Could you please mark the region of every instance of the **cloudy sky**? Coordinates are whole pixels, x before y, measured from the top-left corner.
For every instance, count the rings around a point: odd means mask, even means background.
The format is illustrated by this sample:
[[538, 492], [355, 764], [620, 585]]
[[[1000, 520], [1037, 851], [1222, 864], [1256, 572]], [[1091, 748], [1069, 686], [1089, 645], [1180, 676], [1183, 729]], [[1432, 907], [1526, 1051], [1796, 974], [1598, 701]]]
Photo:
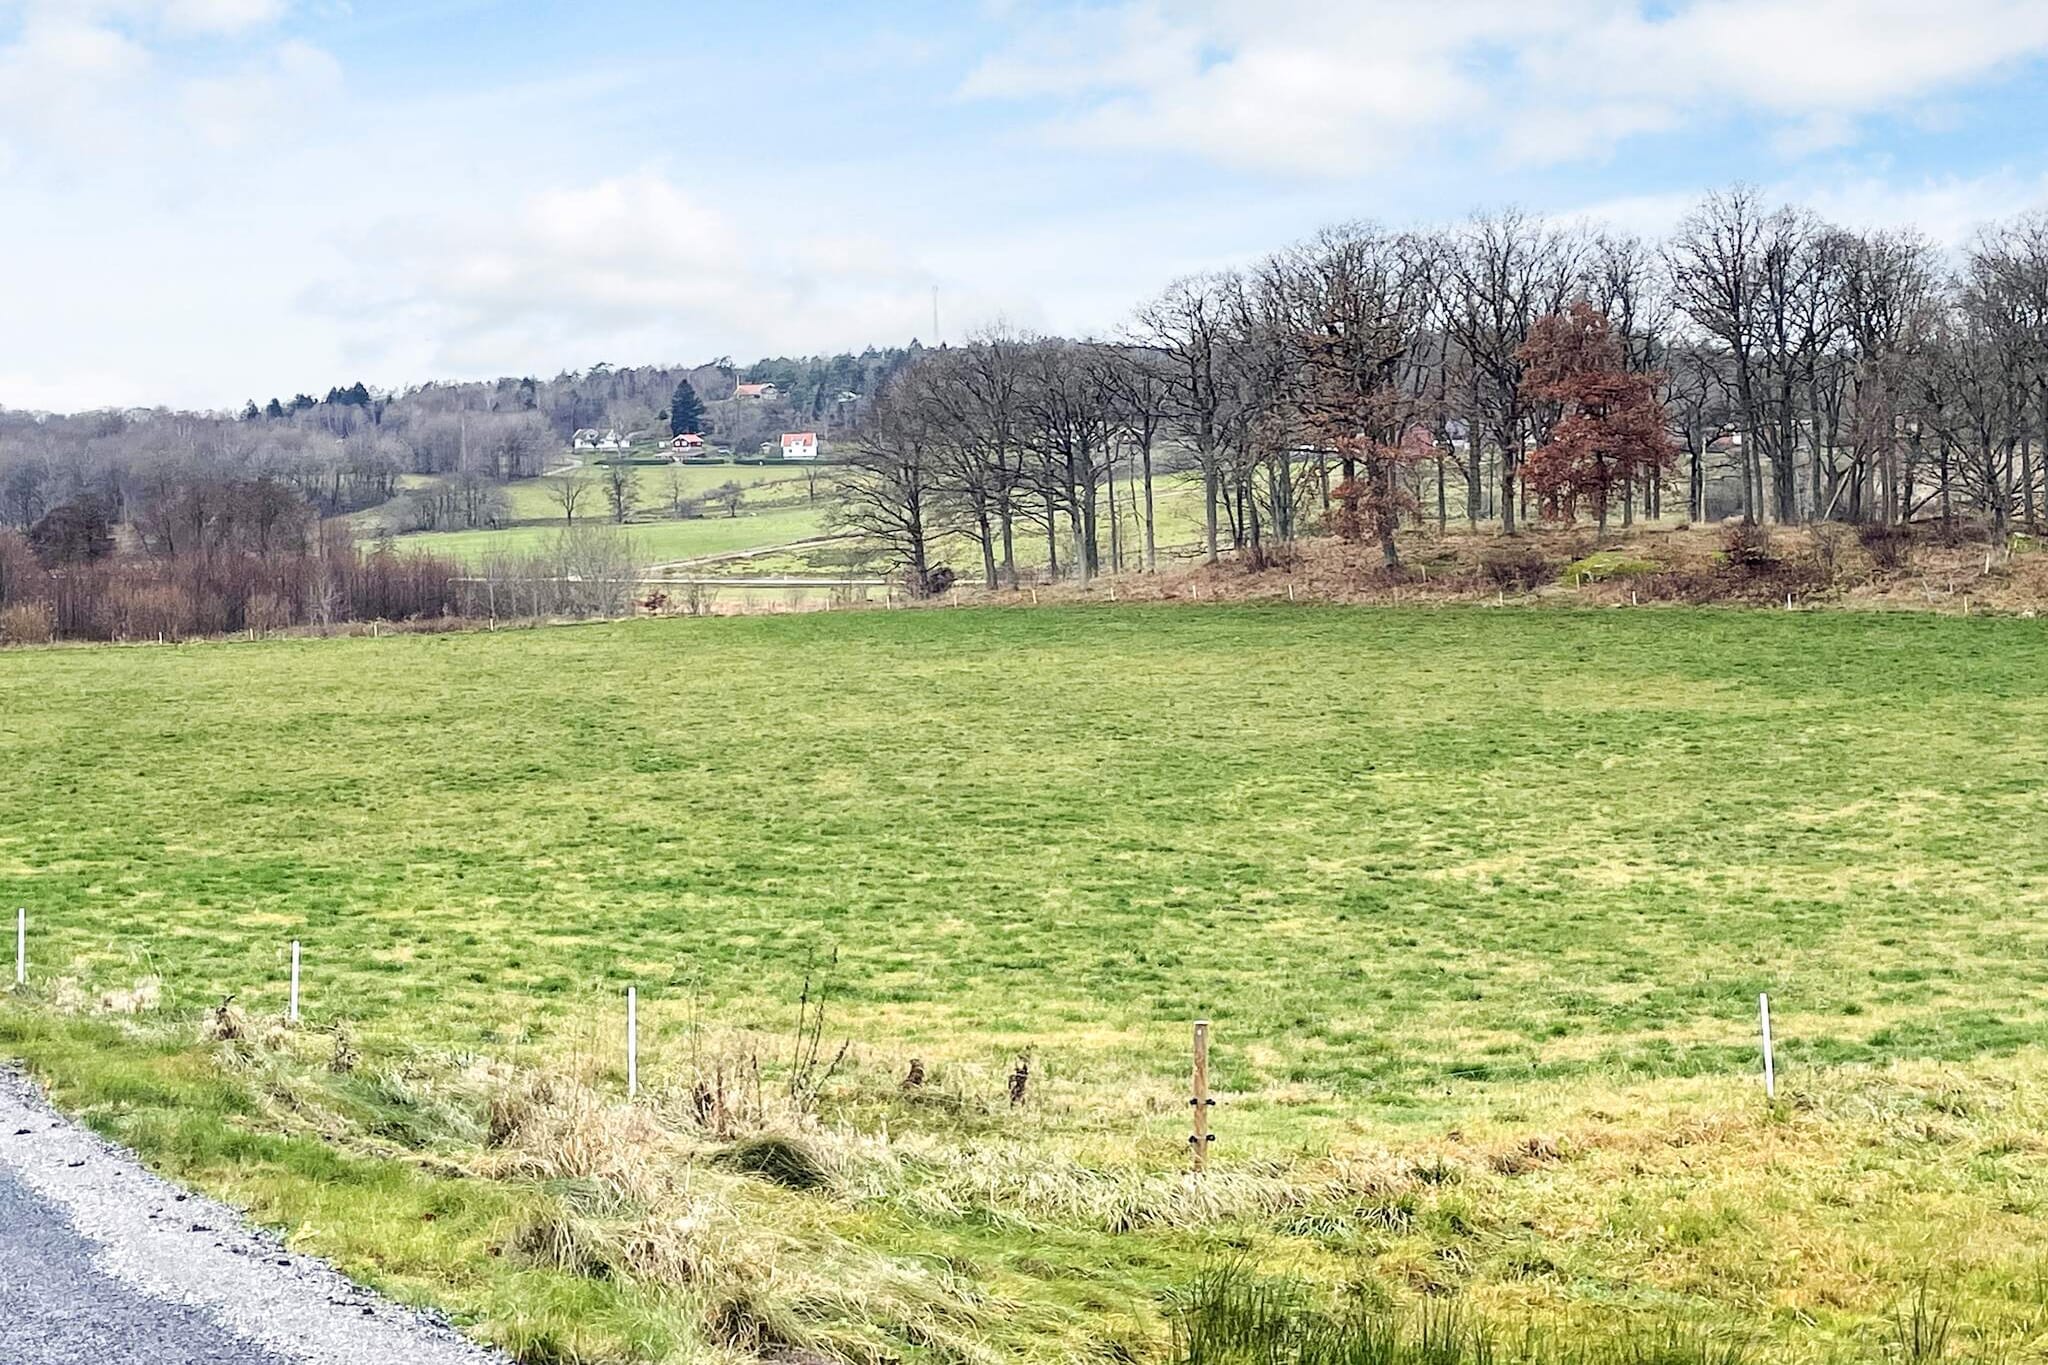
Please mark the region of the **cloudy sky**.
[[361, 379], [379, 385], [619, 364], [828, 350], [925, 338], [950, 336], [998, 316], [1038, 330], [1101, 331], [1173, 274], [1246, 260], [1335, 220], [1430, 223], [1501, 203], [1660, 233], [1705, 188], [1745, 179], [1850, 223], [1914, 223], [1941, 240], [1963, 241], [1977, 221], [2048, 203], [2048, 4], [2027, 0], [1180, 0], [701, 3], [671, 0], [0, 0], [0, 405], [29, 409], [153, 403], [214, 407]]

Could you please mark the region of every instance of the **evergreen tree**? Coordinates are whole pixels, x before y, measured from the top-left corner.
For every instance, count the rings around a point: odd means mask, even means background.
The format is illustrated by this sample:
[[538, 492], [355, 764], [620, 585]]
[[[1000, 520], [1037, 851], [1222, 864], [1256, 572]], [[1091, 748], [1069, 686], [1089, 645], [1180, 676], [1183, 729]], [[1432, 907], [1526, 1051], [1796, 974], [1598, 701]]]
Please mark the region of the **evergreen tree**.
[[240, 415], [240, 420], [244, 422], [256, 421], [263, 414], [253, 399], [248, 401]]
[[704, 414], [702, 404], [689, 380], [685, 378], [678, 383], [672, 395], [669, 414], [672, 435], [692, 434], [701, 432]]
[[278, 398], [273, 397], [264, 410], [264, 414], [267, 418], [280, 419], [285, 416], [285, 409]]

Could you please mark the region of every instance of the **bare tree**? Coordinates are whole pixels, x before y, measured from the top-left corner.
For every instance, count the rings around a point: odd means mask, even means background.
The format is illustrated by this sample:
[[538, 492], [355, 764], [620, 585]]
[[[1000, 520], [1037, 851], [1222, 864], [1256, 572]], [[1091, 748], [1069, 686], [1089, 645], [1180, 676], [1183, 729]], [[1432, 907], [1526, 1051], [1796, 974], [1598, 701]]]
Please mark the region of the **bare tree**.
[[930, 414], [901, 392], [901, 377], [877, 397], [853, 444], [852, 453], [838, 469], [840, 495], [839, 524], [876, 547], [902, 573], [907, 589], [917, 596], [927, 595], [938, 585], [930, 555], [937, 507], [943, 495], [941, 473], [926, 426]]
[[575, 472], [549, 477], [546, 482], [550, 498], [561, 511], [566, 526], [573, 526], [579, 509], [584, 505], [592, 485]]
[[1115, 424], [1122, 438], [1137, 455], [1142, 487], [1143, 561], [1146, 572], [1157, 571], [1157, 547], [1154, 481], [1154, 452], [1162, 438], [1173, 407], [1173, 388], [1168, 356], [1148, 347], [1119, 349], [1112, 357], [1108, 378], [1115, 402]]
[[635, 467], [621, 460], [616, 460], [604, 466], [602, 478], [605, 496], [613, 521], [623, 526], [631, 517], [638, 501], [638, 490], [635, 475]]
[[1479, 481], [1479, 450], [1482, 432], [1491, 433], [1498, 455], [1499, 513], [1503, 530], [1512, 534], [1516, 526], [1517, 470], [1531, 433], [1521, 351], [1537, 318], [1563, 310], [1578, 286], [1585, 245], [1577, 236], [1513, 210], [1476, 217], [1444, 239], [1435, 263], [1441, 268], [1439, 323], [1470, 365], [1473, 432], [1468, 453], [1468, 499], [1476, 501]]
[[1236, 281], [1225, 275], [1201, 275], [1181, 279], [1139, 310], [1133, 324], [1134, 339], [1160, 355], [1167, 389], [1167, 411], [1184, 438], [1193, 445], [1204, 486], [1207, 563], [1216, 564], [1219, 556], [1220, 434], [1225, 421], [1224, 369], [1229, 327], [1229, 300]]

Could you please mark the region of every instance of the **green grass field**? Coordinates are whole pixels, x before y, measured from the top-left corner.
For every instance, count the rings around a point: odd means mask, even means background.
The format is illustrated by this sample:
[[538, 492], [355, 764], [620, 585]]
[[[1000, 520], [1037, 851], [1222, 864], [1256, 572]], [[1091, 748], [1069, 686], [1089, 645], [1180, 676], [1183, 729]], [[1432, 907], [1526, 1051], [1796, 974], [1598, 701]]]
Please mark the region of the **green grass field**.
[[[490, 634], [0, 653], [0, 898], [32, 910], [33, 988], [0, 1018], [0, 1049], [28, 1060], [97, 1125], [395, 1292], [434, 1301], [534, 1360], [690, 1359], [788, 1341], [863, 1359], [1158, 1358], [1165, 1293], [1224, 1256], [1357, 1300], [1466, 1302], [1504, 1322], [1586, 1334], [1681, 1320], [1788, 1360], [1891, 1359], [1887, 1323], [1920, 1285], [1957, 1312], [1956, 1346], [2021, 1357], [2048, 1331], [2048, 787], [2048, 629], [2032, 621], [1752, 612], [1081, 608], [666, 621]], [[770, 1097], [785, 1090], [805, 977], [830, 987], [824, 1051], [854, 1043], [812, 1116], [766, 1104], [762, 1126], [806, 1143], [825, 1173], [809, 1192], [752, 1176], [733, 1135], [694, 1123], [692, 1087], [760, 1063]], [[1218, 1146], [1206, 1181], [1184, 1177], [1188, 1021], [1214, 1020]], [[646, 1104], [623, 1106], [619, 992], [641, 989]], [[1755, 1081], [1757, 993], [1772, 992], [1784, 1096], [1767, 1107]], [[307, 1024], [279, 1031], [290, 939], [306, 942]], [[241, 1040], [195, 1042], [204, 1010], [229, 994], [253, 1022]], [[1012, 1109], [1003, 1082], [1020, 1053], [1031, 1061], [1029, 1102]], [[931, 1072], [922, 1092], [897, 1090], [912, 1057]]]
[[[647, 565], [760, 547], [776, 547], [823, 534], [828, 530], [822, 507], [780, 507], [754, 511], [743, 510], [738, 516], [717, 515], [681, 520], [636, 521], [625, 528], [637, 559]], [[394, 538], [399, 549], [429, 551], [475, 565], [493, 553], [515, 555], [543, 552], [560, 537], [562, 526], [529, 524], [500, 529], [417, 533]], [[608, 524], [600, 514], [590, 520]]]
[[[636, 466], [633, 471], [638, 492], [637, 518], [627, 526], [639, 559], [650, 564], [787, 544], [825, 534], [831, 508], [825, 479], [821, 477], [815, 501], [805, 475], [782, 466], [676, 466], [672, 472], [692, 498], [730, 481], [747, 490], [736, 517], [712, 507], [689, 519], [668, 517], [670, 467]], [[497, 529], [415, 532], [398, 535], [394, 542], [403, 549], [433, 552], [475, 565], [491, 554], [521, 555], [544, 552], [561, 533], [561, 508], [550, 492], [551, 479], [529, 479], [503, 484], [507, 513], [517, 524]], [[589, 486], [578, 509], [579, 521], [608, 522], [608, 513], [599, 470], [588, 466], [571, 475]], [[373, 531], [384, 514], [376, 511], [360, 520]]]
[[[742, 505], [806, 502], [809, 489], [805, 475], [786, 466], [725, 465], [633, 466], [637, 504], [644, 514], [656, 514], [669, 503], [671, 477], [680, 482], [686, 496], [699, 497], [728, 482], [739, 483], [746, 491]], [[547, 479], [522, 479], [504, 485], [507, 504], [513, 518], [520, 520], [558, 519], [562, 512]], [[591, 485], [582, 505], [584, 514], [605, 514], [604, 471], [594, 465], [586, 465], [573, 476]], [[827, 477], [820, 475], [821, 492]]]

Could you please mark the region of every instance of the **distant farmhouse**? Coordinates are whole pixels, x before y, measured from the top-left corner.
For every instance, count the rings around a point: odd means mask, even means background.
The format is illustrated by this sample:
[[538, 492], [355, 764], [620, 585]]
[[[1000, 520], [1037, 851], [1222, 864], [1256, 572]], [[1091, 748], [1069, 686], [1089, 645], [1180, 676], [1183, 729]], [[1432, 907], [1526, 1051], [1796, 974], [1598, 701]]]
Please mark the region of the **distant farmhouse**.
[[815, 460], [818, 456], [818, 436], [813, 432], [783, 434], [781, 438], [781, 457], [788, 460]]
[[679, 454], [701, 453], [705, 448], [705, 440], [700, 434], [692, 433], [678, 434], [668, 443], [672, 451]]
[[572, 449], [579, 451], [622, 452], [629, 448], [629, 441], [614, 428], [603, 431], [591, 428], [577, 430], [572, 437]]
[[734, 397], [741, 400], [770, 401], [779, 398], [779, 390], [773, 382], [741, 383], [736, 386]]

